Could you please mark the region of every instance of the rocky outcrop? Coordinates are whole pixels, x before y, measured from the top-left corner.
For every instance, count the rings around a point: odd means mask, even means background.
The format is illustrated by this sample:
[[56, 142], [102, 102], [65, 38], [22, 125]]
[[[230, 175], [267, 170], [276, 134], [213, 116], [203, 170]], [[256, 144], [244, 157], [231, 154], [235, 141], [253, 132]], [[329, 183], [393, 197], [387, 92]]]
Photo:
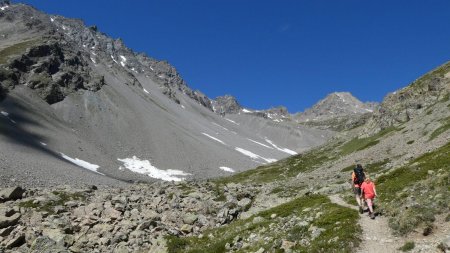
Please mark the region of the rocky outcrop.
[[221, 96], [212, 101], [213, 109], [213, 111], [221, 115], [239, 113], [242, 108], [241, 106], [236, 99], [236, 98], [230, 95], [224, 95], [226, 96]]
[[418, 79], [408, 86], [395, 92], [388, 94], [373, 115], [368, 121], [364, 128], [364, 135], [370, 135], [386, 128], [409, 121], [414, 118], [425, 112], [429, 107], [442, 100], [448, 100], [450, 89], [450, 62], [448, 62]]

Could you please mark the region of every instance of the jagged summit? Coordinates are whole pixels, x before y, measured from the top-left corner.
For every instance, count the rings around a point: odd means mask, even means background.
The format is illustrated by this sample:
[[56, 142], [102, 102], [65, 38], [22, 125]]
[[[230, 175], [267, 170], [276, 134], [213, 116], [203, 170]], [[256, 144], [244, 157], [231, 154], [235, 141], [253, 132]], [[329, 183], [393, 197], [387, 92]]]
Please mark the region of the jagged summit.
[[237, 113], [242, 109], [241, 105], [238, 102], [235, 97], [234, 97], [230, 95], [223, 95], [225, 96], [220, 96], [216, 98], [216, 99], [212, 101], [213, 109], [213, 111], [221, 115]]
[[335, 92], [328, 95], [312, 107], [297, 115], [298, 122], [318, 121], [323, 120], [327, 120], [333, 118], [350, 115], [355, 115], [369, 113], [373, 112], [376, 105], [375, 103], [363, 103], [348, 92]]

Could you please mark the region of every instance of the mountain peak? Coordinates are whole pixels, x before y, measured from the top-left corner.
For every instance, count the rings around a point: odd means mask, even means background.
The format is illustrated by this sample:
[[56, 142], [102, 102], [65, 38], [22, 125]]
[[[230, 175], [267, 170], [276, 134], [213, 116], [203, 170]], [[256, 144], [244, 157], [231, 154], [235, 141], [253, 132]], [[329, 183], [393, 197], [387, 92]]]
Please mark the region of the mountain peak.
[[312, 107], [306, 110], [302, 113], [298, 114], [298, 119], [300, 122], [317, 121], [322, 121], [344, 116], [355, 115], [361, 115], [367, 113], [371, 113], [377, 105], [376, 103], [364, 103], [359, 100], [355, 97], [349, 92], [335, 92], [330, 94], [329, 94]]
[[223, 95], [225, 96], [220, 96], [216, 98], [216, 99], [212, 101], [213, 105], [213, 111], [219, 114], [224, 115], [222, 114], [238, 113], [242, 108], [234, 96], [228, 95]]

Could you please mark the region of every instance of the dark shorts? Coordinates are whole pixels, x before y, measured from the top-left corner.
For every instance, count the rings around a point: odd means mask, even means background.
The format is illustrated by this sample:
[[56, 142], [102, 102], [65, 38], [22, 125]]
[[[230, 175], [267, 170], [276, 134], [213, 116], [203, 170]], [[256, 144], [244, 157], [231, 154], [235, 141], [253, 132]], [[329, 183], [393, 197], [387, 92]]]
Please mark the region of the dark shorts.
[[353, 190], [355, 195], [361, 195], [361, 188], [359, 187], [354, 187]]

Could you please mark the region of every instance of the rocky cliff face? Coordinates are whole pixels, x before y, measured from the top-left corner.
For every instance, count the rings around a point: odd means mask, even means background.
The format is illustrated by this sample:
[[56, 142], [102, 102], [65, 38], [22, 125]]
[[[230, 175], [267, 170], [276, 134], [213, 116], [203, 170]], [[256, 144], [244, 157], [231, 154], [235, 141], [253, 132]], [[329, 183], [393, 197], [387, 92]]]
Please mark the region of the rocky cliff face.
[[364, 135], [369, 135], [392, 126], [407, 122], [421, 114], [439, 101], [448, 100], [450, 89], [450, 61], [421, 77], [408, 86], [392, 93], [388, 94], [370, 119], [365, 127]]

